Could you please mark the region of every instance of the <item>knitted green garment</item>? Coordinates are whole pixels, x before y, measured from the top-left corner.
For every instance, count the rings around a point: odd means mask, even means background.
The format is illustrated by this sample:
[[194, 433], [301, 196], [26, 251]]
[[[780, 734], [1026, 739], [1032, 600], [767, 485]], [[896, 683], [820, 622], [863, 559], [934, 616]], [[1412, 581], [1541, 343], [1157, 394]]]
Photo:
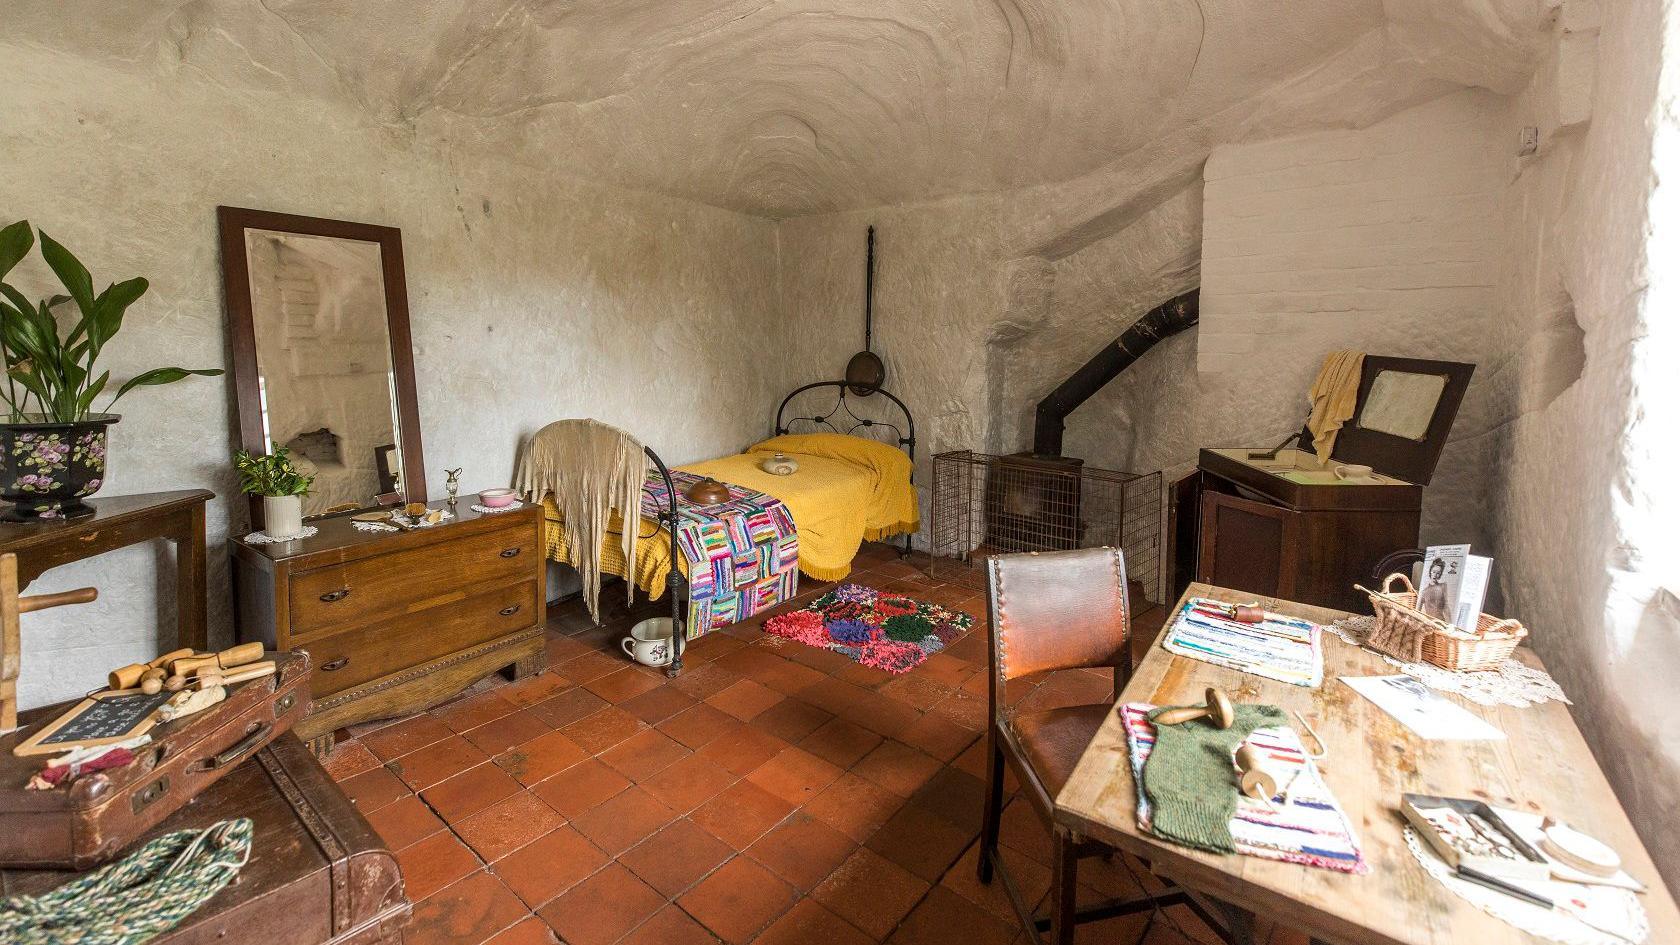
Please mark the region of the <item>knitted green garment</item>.
[[[1217, 852], [1235, 852], [1228, 824], [1236, 810], [1238, 789], [1232, 759], [1233, 752], [1255, 729], [1287, 723], [1284, 711], [1272, 705], [1237, 705], [1233, 726], [1222, 731], [1205, 718], [1175, 725], [1156, 725], [1154, 744], [1143, 770], [1143, 786], [1152, 808], [1151, 832], [1158, 836], [1201, 849]], [[1149, 713], [1150, 720], [1169, 707], [1159, 707]]]

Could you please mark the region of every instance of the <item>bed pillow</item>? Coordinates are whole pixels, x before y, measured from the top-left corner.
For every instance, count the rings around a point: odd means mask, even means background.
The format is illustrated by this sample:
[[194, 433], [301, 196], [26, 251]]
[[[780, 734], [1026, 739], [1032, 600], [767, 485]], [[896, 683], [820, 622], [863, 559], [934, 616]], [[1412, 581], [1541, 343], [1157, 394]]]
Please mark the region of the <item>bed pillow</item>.
[[912, 464], [910, 458], [900, 447], [877, 440], [840, 433], [817, 432], [798, 434], [784, 434], [756, 444], [748, 449], [747, 453], [771, 453], [778, 452], [819, 456], [850, 462], [876, 471], [884, 477], [909, 477]]

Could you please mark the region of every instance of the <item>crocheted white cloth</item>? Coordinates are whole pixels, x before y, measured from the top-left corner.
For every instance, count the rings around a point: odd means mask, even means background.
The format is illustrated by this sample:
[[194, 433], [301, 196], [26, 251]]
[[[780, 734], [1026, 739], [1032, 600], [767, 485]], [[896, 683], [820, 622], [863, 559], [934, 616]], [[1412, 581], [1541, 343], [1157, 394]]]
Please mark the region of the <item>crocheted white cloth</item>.
[[523, 507], [525, 503], [517, 500], [508, 505], [500, 507], [491, 507], [480, 504], [473, 504], [470, 508], [474, 511], [483, 514], [493, 514], [507, 512], [519, 509]]
[[[1506, 659], [1496, 669], [1476, 672], [1457, 672], [1426, 663], [1413, 663], [1373, 650], [1386, 661], [1435, 690], [1454, 693], [1480, 705], [1506, 705], [1523, 708], [1548, 701], [1570, 702], [1555, 680], [1543, 670], [1529, 667], [1514, 659]], [[1328, 628], [1343, 640], [1353, 645], [1363, 646], [1373, 627], [1374, 618], [1369, 616], [1353, 616], [1338, 621]]]
[[1565, 945], [1635, 945], [1649, 938], [1648, 918], [1636, 894], [1629, 890], [1610, 886], [1570, 884], [1546, 884], [1549, 888], [1569, 891], [1569, 901], [1549, 910], [1483, 886], [1457, 878], [1452, 869], [1421, 841], [1413, 827], [1405, 826], [1404, 831], [1407, 846], [1418, 863], [1436, 880], [1452, 892], [1483, 911], [1525, 932]]
[[250, 544], [258, 544], [281, 543], [309, 538], [318, 533], [318, 528], [314, 526], [305, 526], [298, 535], [287, 537], [273, 537], [262, 531], [253, 532], [245, 536], [244, 540]]
[[[382, 522], [352, 520], [352, 526], [358, 530], [369, 532], [392, 532], [401, 530], [396, 526]], [[442, 510], [442, 516], [438, 522], [434, 523], [419, 522], [409, 527], [414, 529], [429, 528], [455, 518], [454, 514], [446, 510]]]

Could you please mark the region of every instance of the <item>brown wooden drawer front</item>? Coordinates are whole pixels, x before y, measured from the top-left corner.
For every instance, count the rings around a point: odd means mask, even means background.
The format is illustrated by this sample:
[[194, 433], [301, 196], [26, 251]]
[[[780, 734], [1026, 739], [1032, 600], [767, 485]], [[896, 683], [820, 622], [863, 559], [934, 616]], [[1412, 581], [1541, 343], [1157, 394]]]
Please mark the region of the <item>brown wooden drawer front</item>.
[[311, 655], [314, 666], [313, 693], [316, 699], [531, 626], [535, 619], [538, 589], [535, 582], [524, 582], [403, 617], [314, 640], [303, 647]]
[[427, 600], [459, 591], [473, 592], [481, 586], [505, 579], [538, 572], [533, 560], [539, 557], [535, 530], [523, 524], [453, 541], [440, 542], [409, 550], [393, 552], [300, 573], [290, 582], [288, 623], [294, 635], [389, 614], [398, 615]]

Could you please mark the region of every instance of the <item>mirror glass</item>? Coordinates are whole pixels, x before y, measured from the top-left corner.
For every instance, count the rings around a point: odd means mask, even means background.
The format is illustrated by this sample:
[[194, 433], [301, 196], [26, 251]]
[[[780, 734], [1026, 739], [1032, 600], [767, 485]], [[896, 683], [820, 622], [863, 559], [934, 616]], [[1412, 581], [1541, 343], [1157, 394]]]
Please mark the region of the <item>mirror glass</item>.
[[1447, 381], [1446, 375], [1415, 373], [1383, 369], [1375, 378], [1356, 423], [1359, 427], [1420, 442], [1424, 439]]
[[256, 229], [244, 230], [259, 380], [262, 432], [267, 443], [288, 448], [301, 471], [315, 477], [311, 492], [303, 501], [305, 515], [316, 515], [336, 506], [374, 506], [376, 495], [401, 490], [402, 456], [380, 243], [376, 242]]

